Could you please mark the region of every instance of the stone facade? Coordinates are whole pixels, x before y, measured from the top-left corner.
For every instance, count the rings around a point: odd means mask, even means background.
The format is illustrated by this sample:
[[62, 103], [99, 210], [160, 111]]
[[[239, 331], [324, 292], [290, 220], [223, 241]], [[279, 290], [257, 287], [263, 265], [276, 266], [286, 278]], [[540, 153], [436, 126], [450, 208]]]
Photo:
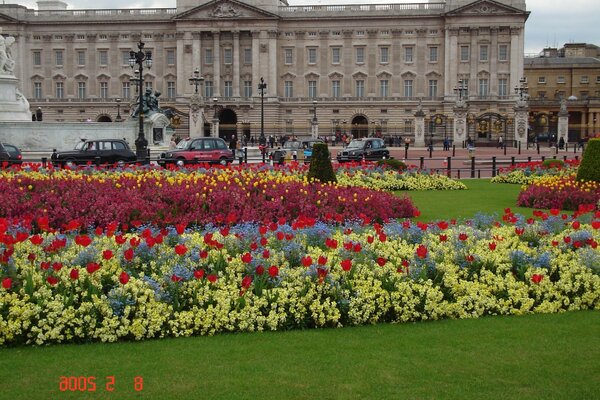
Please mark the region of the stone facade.
[[541, 141], [550, 140], [557, 135], [561, 100], [566, 102], [568, 121], [568, 141], [576, 141], [581, 138], [585, 138], [600, 132], [600, 50], [598, 46], [582, 43], [570, 43], [559, 49], [545, 49], [538, 55], [525, 58], [524, 69], [528, 86], [530, 110], [529, 115], [529, 137], [541, 137]]
[[[417, 106], [421, 103], [425, 118], [425, 135], [434, 142], [453, 135], [457, 84], [461, 79], [468, 89], [466, 108], [468, 135], [479, 115], [494, 113], [509, 121], [514, 118], [515, 95], [512, 90], [523, 76], [524, 27], [528, 14], [524, 0], [450, 0], [424, 3], [291, 6], [276, 0], [179, 0], [176, 9], [69, 10], [62, 8], [33, 10], [13, 5], [0, 5], [0, 27], [15, 38], [20, 69], [17, 74], [32, 108], [42, 107], [46, 121], [116, 121], [118, 98], [121, 115], [128, 115], [136, 96], [136, 86], [129, 81], [133, 74], [128, 64], [129, 51], [141, 40], [153, 54], [153, 67], [144, 70], [144, 81], [162, 93], [161, 108], [170, 107], [178, 113], [182, 122], [176, 130], [181, 136], [188, 133], [190, 104], [195, 88], [187, 81], [198, 67], [203, 78], [200, 106], [205, 135], [210, 134], [213, 120], [218, 121], [219, 135], [226, 138], [233, 134], [259, 136], [261, 124], [261, 99], [257, 86], [262, 76], [267, 84], [264, 99], [264, 134], [310, 136], [316, 108], [319, 136], [348, 133], [355, 135], [411, 136], [415, 134]], [[499, 134], [514, 139], [514, 129], [478, 135], [478, 139], [494, 141]], [[433, 120], [444, 120], [444, 126], [437, 126]]]

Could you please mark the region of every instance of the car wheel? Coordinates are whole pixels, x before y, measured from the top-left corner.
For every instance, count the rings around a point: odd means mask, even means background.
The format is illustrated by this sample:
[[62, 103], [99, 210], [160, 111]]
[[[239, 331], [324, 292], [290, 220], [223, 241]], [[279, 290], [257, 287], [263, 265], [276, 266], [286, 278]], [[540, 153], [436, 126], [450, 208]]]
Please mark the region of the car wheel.
[[183, 167], [185, 164], [185, 159], [184, 159], [181, 158], [176, 160], [176, 165], [179, 167]]
[[121, 168], [122, 168], [127, 165], [127, 161], [121, 159], [116, 161], [116, 165]]
[[72, 168], [77, 166], [77, 164], [74, 159], [66, 159], [61, 166], [66, 167]]
[[226, 166], [228, 164], [228, 160], [226, 158], [222, 157], [221, 159], [220, 157], [219, 164], [220, 164], [224, 166]]

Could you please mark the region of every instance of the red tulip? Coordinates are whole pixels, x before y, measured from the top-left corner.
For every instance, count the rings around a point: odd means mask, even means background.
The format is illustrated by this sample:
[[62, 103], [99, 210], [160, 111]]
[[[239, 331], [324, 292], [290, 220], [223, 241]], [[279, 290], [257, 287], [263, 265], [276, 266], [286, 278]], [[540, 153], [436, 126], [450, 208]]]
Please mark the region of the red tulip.
[[345, 259], [341, 261], [341, 266], [343, 270], [347, 272], [351, 270], [352, 266], [352, 261], [349, 259]]
[[242, 262], [246, 263], [250, 263], [251, 262], [253, 258], [251, 254], [247, 252], [248, 253], [243, 254], [241, 257]]
[[301, 259], [301, 261], [303, 266], [306, 267], [310, 267], [312, 264], [312, 258], [310, 256], [306, 256]]
[[252, 282], [252, 278], [250, 275], [246, 275], [242, 280], [242, 288], [247, 289], [251, 286]]
[[58, 278], [54, 276], [50, 275], [52, 276], [48, 276], [47, 279], [46, 279], [49, 284], [53, 286], [57, 284], [58, 282]]
[[181, 256], [185, 254], [187, 251], [187, 247], [183, 244], [179, 244], [175, 246], [175, 250], [176, 254]]
[[382, 267], [386, 264], [387, 260], [386, 259], [382, 257], [378, 257], [376, 261], [378, 265]]
[[277, 277], [279, 272], [279, 268], [276, 266], [271, 266], [268, 270], [268, 272], [269, 276], [273, 278]]
[[201, 279], [203, 278], [205, 273], [204, 269], [194, 270], [194, 277], [197, 279]]
[[423, 259], [426, 258], [428, 250], [427, 249], [424, 245], [419, 245], [416, 250], [416, 253], [418, 257]]
[[216, 283], [217, 279], [218, 279], [217, 275], [213, 274], [209, 274], [207, 277], [207, 280], [211, 283]]
[[87, 264], [86, 269], [89, 274], [91, 274], [99, 270], [100, 266], [99, 264], [92, 262], [91, 262]]
[[124, 285], [128, 283], [130, 278], [128, 274], [127, 273], [123, 271], [120, 275], [119, 278], [120, 283]]
[[69, 275], [72, 280], [77, 280], [79, 277], [79, 270], [75, 268], [73, 268], [70, 272], [70, 274]]
[[464, 233], [460, 233], [458, 237], [460, 241], [466, 241], [468, 239], [468, 235]]
[[113, 256], [114, 255], [112, 251], [110, 250], [104, 250], [103, 253], [103, 259], [106, 260], [110, 260]]
[[443, 242], [447, 241], [447, 235], [445, 234], [441, 234], [439, 235], [439, 239], [442, 243]]
[[492, 251], [496, 249], [496, 245], [497, 246], [495, 242], [490, 242], [488, 246], [491, 251], [492, 249]]
[[12, 279], [8, 277], [7, 277], [2, 280], [2, 287], [7, 290], [11, 288], [12, 286]]
[[132, 248], [128, 248], [124, 253], [124, 257], [126, 261], [131, 261], [134, 257], [134, 252]]
[[260, 265], [256, 267], [255, 271], [257, 275], [263, 275], [264, 273], [264, 267], [261, 265]]
[[319, 256], [318, 260], [318, 264], [321, 265], [325, 265], [327, 262], [327, 257], [323, 256]]
[[174, 274], [172, 274], [171, 279], [172, 282], [180, 282], [183, 278], [178, 276]]
[[544, 277], [544, 275], [538, 274], [533, 274], [531, 277], [531, 281], [536, 284], [539, 284], [542, 280]]

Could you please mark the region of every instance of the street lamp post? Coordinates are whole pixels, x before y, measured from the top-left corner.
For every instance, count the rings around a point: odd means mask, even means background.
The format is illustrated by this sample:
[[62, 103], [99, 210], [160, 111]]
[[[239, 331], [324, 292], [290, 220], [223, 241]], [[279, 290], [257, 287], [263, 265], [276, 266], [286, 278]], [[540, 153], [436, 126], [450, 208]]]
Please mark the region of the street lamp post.
[[468, 88], [464, 81], [462, 79], [458, 81], [458, 85], [457, 86], [454, 90], [458, 95], [459, 102], [461, 102], [467, 99], [465, 99]]
[[213, 98], [214, 107], [213, 124], [213, 137], [219, 137], [219, 133], [218, 131], [217, 124], [219, 123], [218, 108], [218, 98], [214, 97], [216, 98]]
[[265, 83], [263, 77], [261, 77], [258, 86], [258, 90], [260, 91], [261, 99], [261, 137], [264, 137], [264, 94], [267, 87], [267, 83]]
[[519, 84], [514, 88], [515, 92], [519, 97], [519, 100], [523, 101], [526, 100], [528, 90], [526, 78], [522, 77], [519, 81]]
[[198, 94], [198, 87], [203, 83], [204, 79], [200, 74], [199, 68], [196, 68], [191, 78], [189, 78], [190, 85], [194, 85], [195, 87], [195, 94]]
[[137, 65], [139, 68], [139, 75], [137, 79], [139, 91], [138, 119], [139, 125], [138, 136], [135, 141], [137, 158], [138, 162], [145, 162], [147, 154], [147, 148], [148, 142], [144, 135], [143, 118], [144, 101], [143, 86], [143, 72], [144, 64], [147, 68], [151, 68], [153, 60], [151, 51], [143, 51], [145, 45], [141, 40], [137, 45], [139, 51], [130, 50], [129, 65], [133, 68]]
[[315, 140], [318, 136], [318, 128], [317, 109], [317, 100], [313, 100], [312, 105], [313, 103], [313, 110], [312, 129], [312, 135]]
[[122, 120], [120, 113], [120, 108], [121, 98], [117, 98], [116, 100], [117, 108], [117, 115], [115, 121], [117, 122], [121, 122]]

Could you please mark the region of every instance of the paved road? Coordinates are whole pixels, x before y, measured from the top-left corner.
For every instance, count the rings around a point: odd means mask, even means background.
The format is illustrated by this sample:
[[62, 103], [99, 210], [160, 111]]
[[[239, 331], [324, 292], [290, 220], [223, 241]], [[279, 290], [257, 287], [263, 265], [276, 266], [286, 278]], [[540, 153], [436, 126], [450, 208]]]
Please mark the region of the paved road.
[[[492, 157], [496, 157], [496, 167], [500, 168], [510, 165], [513, 157], [516, 162], [525, 162], [529, 160], [540, 160], [544, 158], [573, 159], [581, 156], [581, 150], [577, 149], [574, 153], [572, 146], [567, 150], [557, 150], [553, 147], [541, 146], [539, 152], [534, 148], [529, 149], [508, 147], [504, 149], [491, 147], [479, 147], [474, 150], [475, 162], [474, 177], [492, 177]], [[437, 170], [441, 173], [447, 173], [447, 158], [451, 156], [451, 176], [457, 178], [467, 178], [471, 176], [471, 158], [467, 149], [457, 148], [445, 151], [440, 147], [434, 147], [430, 157], [429, 149], [410, 146], [407, 152], [404, 147], [390, 147], [390, 153], [392, 157], [403, 161], [409, 165], [420, 166], [422, 161], [422, 168]], [[29, 162], [38, 162], [45, 156], [49, 161], [51, 153], [37, 152], [23, 152], [23, 160]], [[257, 148], [249, 151], [248, 162], [253, 163], [263, 162]], [[334, 161], [338, 151], [342, 150], [342, 146], [329, 147]], [[151, 153], [151, 160], [157, 160], [161, 149]]]

